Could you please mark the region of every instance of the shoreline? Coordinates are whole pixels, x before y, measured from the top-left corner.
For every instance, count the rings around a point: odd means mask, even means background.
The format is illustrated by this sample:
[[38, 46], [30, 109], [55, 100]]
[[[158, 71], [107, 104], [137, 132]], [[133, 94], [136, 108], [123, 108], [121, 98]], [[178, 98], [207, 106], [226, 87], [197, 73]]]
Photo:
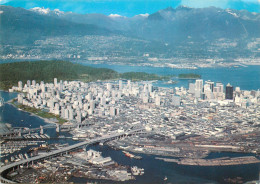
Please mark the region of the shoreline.
[[[52, 124], [59, 125], [59, 124], [52, 121], [47, 118], [44, 118], [31, 112], [21, 109], [20, 109], [10, 102], [12, 100], [14, 99], [12, 99], [7, 102], [5, 103], [9, 103], [7, 104], [11, 105], [17, 109], [17, 110], [29, 113], [31, 116], [37, 117], [41, 119], [46, 123], [48, 124]], [[13, 98], [16, 99], [18, 98]]]

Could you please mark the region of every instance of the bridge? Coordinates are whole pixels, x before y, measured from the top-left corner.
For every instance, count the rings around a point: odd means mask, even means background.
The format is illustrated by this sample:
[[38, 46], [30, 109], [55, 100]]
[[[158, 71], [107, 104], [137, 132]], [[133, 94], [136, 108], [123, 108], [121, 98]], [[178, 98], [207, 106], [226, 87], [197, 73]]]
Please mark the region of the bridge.
[[21, 127], [14, 127], [14, 130], [9, 132], [7, 132], [0, 134], [0, 137], [5, 138], [9, 136], [21, 136], [23, 134], [39, 131], [40, 131], [42, 135], [44, 129], [56, 128], [57, 133], [58, 132], [63, 129], [71, 130], [72, 129], [78, 127], [76, 128], [80, 128], [93, 125], [93, 123], [75, 123], [71, 125], [67, 125], [51, 124], [47, 125], [38, 127], [38, 128], [25, 129]]
[[6, 174], [9, 170], [13, 169], [18, 168], [22, 165], [27, 165], [27, 167], [30, 163], [32, 164], [35, 162], [46, 159], [54, 157], [58, 155], [66, 154], [71, 151], [79, 149], [81, 147], [92, 144], [98, 143], [103, 141], [103, 142], [116, 139], [127, 136], [129, 136], [137, 134], [144, 133], [145, 129], [143, 128], [139, 128], [137, 129], [133, 129], [129, 131], [120, 133], [117, 133], [112, 135], [110, 134], [100, 137], [86, 141], [75, 144], [61, 149], [57, 150], [41, 155], [37, 156], [27, 159], [12, 163], [4, 166], [0, 168], [0, 182], [3, 183], [15, 183], [15, 182], [7, 179], [2, 175]]

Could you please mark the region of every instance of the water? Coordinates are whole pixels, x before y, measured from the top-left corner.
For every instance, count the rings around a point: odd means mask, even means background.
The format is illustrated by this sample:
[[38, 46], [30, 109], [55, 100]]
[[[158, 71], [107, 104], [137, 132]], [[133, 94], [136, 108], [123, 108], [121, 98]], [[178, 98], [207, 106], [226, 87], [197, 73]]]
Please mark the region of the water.
[[[124, 183], [224, 183], [225, 178], [243, 177], [244, 181], [257, 180], [260, 166], [260, 164], [255, 164], [236, 166], [212, 167], [186, 166], [181, 166], [174, 163], [167, 163], [163, 161], [154, 159], [156, 156], [140, 154], [143, 158], [142, 160], [137, 160], [126, 157], [124, 155], [121, 151], [114, 150], [107, 146], [100, 147], [102, 146], [90, 146], [88, 147], [102, 152], [103, 156], [111, 156], [113, 160], [123, 165], [133, 166], [134, 165], [145, 169], [145, 174], [142, 176], [138, 176], [136, 181], [130, 181]], [[107, 65], [102, 64], [98, 65], [89, 65], [95, 67], [101, 67], [110, 68], [118, 72], [132, 72], [130, 71], [153, 73], [160, 75], [177, 75], [181, 73], [193, 73], [200, 74], [204, 80], [211, 80], [215, 82], [221, 81], [224, 84], [230, 83], [234, 86], [239, 86], [244, 90], [256, 90], [260, 88], [260, 66], [254, 66], [234, 68], [203, 68], [195, 70], [183, 69], [162, 68], [118, 65]], [[0, 107], [0, 122], [5, 123], [9, 123], [16, 127], [28, 127], [32, 128], [47, 124], [43, 120], [26, 112], [20, 111], [11, 105], [6, 104], [2, 107]], [[159, 81], [154, 85], [166, 87], [180, 87], [182, 86], [187, 88], [189, 82], [194, 82], [194, 80], [178, 80], [178, 84], [165, 84], [161, 81]], [[207, 158], [213, 158], [225, 156], [229, 156], [233, 157], [238, 156], [249, 155], [251, 154], [223, 153], [211, 153]], [[0, 95], [7, 101], [17, 96], [17, 94], [0, 91]], [[53, 140], [49, 141], [51, 143], [56, 142], [73, 144], [74, 142], [68, 139]], [[85, 183], [93, 180], [88, 180], [85, 178], [72, 178], [70, 181]], [[49, 129], [46, 133], [53, 137], [57, 137], [60, 135], [55, 132], [55, 129]], [[108, 183], [108, 181], [97, 180], [101, 183]], [[162, 180], [166, 175], [168, 179], [166, 182]], [[110, 183], [114, 183], [112, 180]]]
[[[101, 68], [109, 68], [114, 70], [120, 73], [129, 72], [141, 72], [152, 73], [160, 75], [174, 75], [178, 76], [178, 74], [187, 73], [193, 73], [201, 75], [203, 80], [210, 80], [216, 82], [221, 82], [225, 85], [229, 83], [235, 87], [238, 86], [243, 90], [255, 90], [260, 89], [260, 66], [237, 67], [239, 68], [232, 67], [204, 68], [199, 68], [195, 70], [191, 69], [177, 69], [165, 67], [161, 67], [139, 66], [115, 65], [101, 64], [91, 64], [81, 63], [81, 64], [94, 67]], [[163, 84], [163, 82], [159, 82], [155, 85], [163, 87], [179, 87], [184, 86], [182, 87], [188, 88], [189, 82], [193, 82], [196, 80], [178, 80], [178, 84]]]
[[[146, 183], [153, 184], [162, 183], [225, 183], [223, 179], [228, 178], [243, 177], [244, 181], [257, 180], [258, 172], [260, 164], [256, 164], [235, 166], [204, 167], [194, 166], [182, 166], [175, 163], [168, 163], [161, 160], [157, 160], [154, 155], [136, 154], [134, 155], [139, 155], [143, 157], [142, 160], [138, 160], [127, 157], [119, 150], [115, 150], [107, 146], [100, 146], [96, 145], [87, 147], [95, 150], [100, 151], [104, 157], [109, 156], [115, 161], [120, 164], [130, 166], [137, 166], [145, 169], [145, 174], [142, 176], [137, 176], [135, 181], [128, 181], [123, 183]], [[226, 156], [235, 157], [249, 155], [251, 154], [231, 153], [212, 153], [207, 157], [210, 158], [224, 157]], [[82, 183], [88, 181], [94, 181], [83, 178], [77, 178], [73, 177], [70, 181], [78, 182]], [[97, 180], [101, 183], [114, 183], [113, 181], [107, 182], [109, 181]], [[168, 180], [165, 182], [163, 178], [167, 176]]]

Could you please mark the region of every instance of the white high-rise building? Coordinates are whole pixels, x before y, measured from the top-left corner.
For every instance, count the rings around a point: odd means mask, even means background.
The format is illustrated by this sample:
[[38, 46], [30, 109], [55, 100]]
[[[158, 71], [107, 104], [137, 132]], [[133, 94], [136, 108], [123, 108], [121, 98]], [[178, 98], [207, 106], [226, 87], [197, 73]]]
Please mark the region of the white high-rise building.
[[119, 80], [119, 90], [122, 90], [123, 89], [123, 85], [122, 80]]
[[202, 91], [203, 87], [203, 80], [201, 79], [197, 79], [195, 83], [195, 90], [199, 90]]
[[32, 86], [35, 86], [36, 85], [36, 81], [34, 80], [32, 80]]
[[66, 109], [64, 111], [64, 117], [65, 119], [69, 119], [69, 111], [70, 110]]
[[189, 93], [194, 94], [195, 92], [195, 84], [193, 83], [189, 83]]
[[30, 87], [31, 85], [31, 81], [29, 80], [27, 80], [27, 87]]
[[81, 113], [78, 109], [77, 114], [77, 119], [76, 117], [77, 121], [77, 122], [81, 123], [82, 117]]
[[217, 87], [220, 87], [220, 93], [223, 93], [224, 91], [224, 85], [222, 83], [218, 82], [216, 84]]
[[156, 96], [155, 100], [155, 104], [158, 106], [160, 106], [160, 96]]
[[57, 78], [54, 78], [54, 85], [56, 88], [57, 84]]
[[111, 83], [107, 83], [107, 90], [110, 91], [112, 90], [112, 84]]
[[153, 91], [153, 86], [150, 82], [148, 85], [148, 89], [149, 93], [152, 93]]
[[71, 109], [69, 109], [69, 120], [73, 120], [74, 118], [73, 114], [73, 110]]
[[115, 116], [116, 114], [116, 109], [114, 107], [110, 107], [110, 116]]
[[21, 91], [23, 89], [22, 82], [23, 81], [19, 81], [18, 84], [18, 90]]

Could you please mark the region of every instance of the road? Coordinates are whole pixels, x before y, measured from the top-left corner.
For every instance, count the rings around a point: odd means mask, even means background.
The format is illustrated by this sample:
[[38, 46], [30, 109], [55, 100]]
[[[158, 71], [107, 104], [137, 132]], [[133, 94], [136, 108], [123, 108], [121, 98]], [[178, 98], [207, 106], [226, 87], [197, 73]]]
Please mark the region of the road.
[[110, 140], [123, 136], [129, 136], [145, 130], [144, 128], [138, 128], [140, 129], [136, 129], [125, 132], [115, 134], [111, 135], [105, 135], [101, 137], [78, 143], [61, 149], [57, 150], [41, 155], [34, 157], [9, 164], [4, 166], [0, 168], [0, 179], [1, 183], [16, 183], [3, 177], [2, 175], [5, 171], [31, 162], [45, 159], [53, 156], [63, 154], [61, 153], [66, 153], [72, 150], [82, 147], [86, 145], [97, 143], [103, 141]]

